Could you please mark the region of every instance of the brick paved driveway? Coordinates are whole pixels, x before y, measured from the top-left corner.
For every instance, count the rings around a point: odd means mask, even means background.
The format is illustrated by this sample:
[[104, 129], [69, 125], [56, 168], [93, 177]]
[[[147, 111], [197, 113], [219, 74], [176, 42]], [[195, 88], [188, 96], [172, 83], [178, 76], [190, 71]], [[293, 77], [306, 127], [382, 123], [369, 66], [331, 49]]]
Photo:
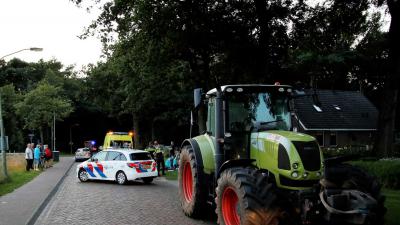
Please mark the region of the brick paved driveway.
[[166, 225], [170, 224], [179, 225], [216, 224], [215, 220], [210, 219], [205, 221], [191, 219], [184, 215], [177, 199], [177, 182], [160, 179], [155, 180], [152, 184], [146, 185], [139, 181], [123, 186], [108, 182], [91, 182], [81, 183], [75, 176], [75, 170], [76, 166], [73, 166], [60, 188], [39, 217], [35, 224], [44, 224], [48, 225], [65, 224], [69, 225], [76, 224], [101, 224], [112, 225], [135, 224], [159, 224]]

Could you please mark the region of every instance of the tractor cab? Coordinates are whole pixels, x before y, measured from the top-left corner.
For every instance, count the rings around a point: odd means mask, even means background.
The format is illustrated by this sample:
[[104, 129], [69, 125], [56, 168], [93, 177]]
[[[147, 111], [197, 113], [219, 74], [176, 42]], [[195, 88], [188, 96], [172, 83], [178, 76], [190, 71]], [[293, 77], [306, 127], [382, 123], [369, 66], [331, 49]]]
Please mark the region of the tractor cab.
[[[250, 142], [252, 133], [270, 130], [283, 130], [287, 131], [291, 129], [291, 118], [289, 101], [292, 91], [291, 86], [281, 85], [229, 85], [220, 87], [223, 94], [223, 110], [222, 115], [223, 119], [224, 141], [224, 149], [226, 150], [225, 159], [233, 159], [250, 158]], [[217, 90], [213, 89], [206, 93], [208, 111], [206, 127], [209, 134], [215, 137], [215, 105]]]

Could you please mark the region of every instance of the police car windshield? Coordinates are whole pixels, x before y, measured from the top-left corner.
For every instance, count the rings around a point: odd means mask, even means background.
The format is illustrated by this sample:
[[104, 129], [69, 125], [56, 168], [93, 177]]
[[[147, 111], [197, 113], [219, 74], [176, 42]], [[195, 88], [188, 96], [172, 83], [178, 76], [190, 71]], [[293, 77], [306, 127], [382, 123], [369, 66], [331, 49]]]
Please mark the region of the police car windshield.
[[132, 153], [130, 154], [130, 158], [132, 161], [137, 160], [150, 160], [151, 158], [151, 157], [150, 153], [145, 152], [141, 152], [139, 153]]

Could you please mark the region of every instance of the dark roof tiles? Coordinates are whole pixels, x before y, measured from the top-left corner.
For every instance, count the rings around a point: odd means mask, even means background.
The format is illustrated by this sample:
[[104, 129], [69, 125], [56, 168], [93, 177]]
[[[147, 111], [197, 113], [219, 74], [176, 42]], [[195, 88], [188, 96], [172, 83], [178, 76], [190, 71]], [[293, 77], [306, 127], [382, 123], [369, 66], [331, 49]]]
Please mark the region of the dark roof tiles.
[[376, 107], [364, 96], [360, 92], [350, 91], [326, 90], [317, 90], [318, 98], [320, 103], [320, 108], [323, 112], [319, 112], [313, 107], [314, 103], [311, 90], [306, 90], [307, 96], [294, 99], [295, 104], [296, 114], [306, 130], [371, 130], [376, 129], [378, 114]]

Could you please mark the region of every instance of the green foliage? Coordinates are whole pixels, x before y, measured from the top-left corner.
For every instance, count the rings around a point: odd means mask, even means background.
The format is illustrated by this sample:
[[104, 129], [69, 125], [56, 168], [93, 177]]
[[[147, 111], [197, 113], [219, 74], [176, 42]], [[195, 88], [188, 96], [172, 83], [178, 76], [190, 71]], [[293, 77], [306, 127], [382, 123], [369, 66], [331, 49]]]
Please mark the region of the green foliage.
[[23, 134], [21, 129], [19, 129], [20, 125], [20, 119], [15, 113], [16, 107], [15, 109], [15, 104], [19, 102], [23, 97], [15, 91], [15, 86], [11, 83], [0, 88], [0, 92], [2, 104], [2, 113], [6, 135], [8, 135], [9, 139], [9, 146], [11, 150], [19, 149], [23, 144]]
[[400, 190], [394, 190], [386, 189], [384, 190], [383, 191], [383, 195], [384, 194], [386, 198], [385, 202], [385, 206], [388, 210], [385, 216], [385, 224], [388, 225], [397, 225], [398, 223], [398, 212], [400, 212]]
[[46, 83], [42, 83], [24, 96], [24, 100], [20, 102], [15, 105], [17, 114], [23, 118], [24, 124], [24, 128], [32, 129], [36, 129], [45, 126], [50, 126], [53, 120], [53, 112], [56, 116], [56, 119], [61, 120], [70, 114], [74, 110], [69, 100], [60, 95], [60, 88], [51, 85]]
[[336, 157], [341, 156], [349, 156], [368, 157], [374, 157], [372, 149], [366, 149], [365, 146], [344, 146], [346, 147], [338, 148], [322, 148], [322, 153], [323, 151], [324, 158]]
[[377, 177], [382, 184], [384, 188], [400, 189], [400, 160], [398, 159], [381, 159], [383, 160], [373, 161], [356, 161], [351, 163], [365, 170], [369, 173]]
[[[130, 1], [126, 0], [91, 1], [92, 5], [99, 4], [102, 10], [101, 14], [88, 28], [83, 36], [96, 35], [101, 37], [107, 57], [107, 61], [91, 68], [87, 81], [89, 88], [88, 93], [96, 103], [98, 111], [105, 110], [109, 115], [122, 116], [130, 115], [137, 121], [141, 121], [147, 126], [154, 126], [157, 122], [177, 119], [178, 124], [188, 120], [188, 109], [190, 105], [192, 88], [201, 87], [207, 90], [218, 84], [241, 83], [272, 83], [276, 80], [290, 85], [300, 81], [319, 88], [363, 90], [374, 93], [382, 86], [383, 79], [379, 74], [385, 73], [387, 49], [385, 35], [380, 29], [380, 15], [371, 13], [372, 2], [368, 0], [352, 1], [327, 0], [314, 6], [308, 5], [306, 1], [281, 0], [277, 1], [233, 1], [217, 0], [181, 1], [167, 0], [163, 1], [147, 0]], [[79, 6], [83, 0], [71, 0]], [[94, 91], [100, 89], [100, 93]]]
[[[361, 72], [358, 63], [363, 60], [375, 61], [364, 57], [359, 51], [364, 51], [364, 45], [360, 45], [369, 36], [383, 33], [377, 29], [381, 27], [379, 14], [371, 14], [369, 10], [372, 7], [370, 1], [342, 1], [328, 0], [313, 7], [303, 5], [296, 15], [298, 19], [294, 21], [294, 27], [292, 35], [293, 45], [289, 67], [295, 74], [299, 74], [296, 78], [314, 86], [339, 89], [354, 88], [359, 89], [358, 85], [360, 80], [365, 78], [363, 71]], [[372, 66], [364, 64], [361, 70], [369, 70]], [[351, 86], [352, 82], [355, 86]]]
[[3, 61], [0, 62], [0, 86], [3, 93], [3, 112], [5, 129], [5, 133], [9, 136], [10, 150], [15, 151], [21, 151], [25, 148], [24, 143], [24, 136], [26, 142], [27, 133], [34, 133], [33, 130], [37, 130], [41, 131], [41, 137], [48, 133], [43, 133], [52, 119], [52, 111], [55, 111], [59, 119], [64, 118], [70, 114], [74, 105], [86, 106], [85, 102], [86, 90], [83, 79], [78, 79], [70, 67], [64, 68], [62, 64], [56, 60], [45, 61], [41, 60], [36, 63], [28, 63], [18, 59], [13, 59], [7, 62]]
[[174, 170], [172, 171], [166, 171], [166, 179], [171, 180], [177, 180], [178, 178], [178, 170]]

